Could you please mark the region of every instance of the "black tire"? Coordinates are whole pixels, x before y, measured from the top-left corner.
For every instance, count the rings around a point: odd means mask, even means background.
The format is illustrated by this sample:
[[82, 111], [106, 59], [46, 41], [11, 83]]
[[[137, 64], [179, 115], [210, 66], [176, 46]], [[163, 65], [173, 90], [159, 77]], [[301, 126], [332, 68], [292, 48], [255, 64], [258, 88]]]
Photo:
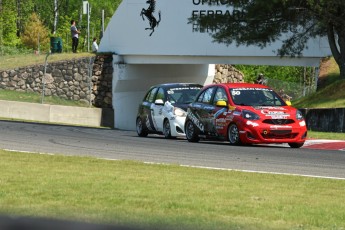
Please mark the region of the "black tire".
[[163, 125], [163, 132], [164, 136], [166, 139], [170, 139], [172, 138], [171, 133], [171, 128], [169, 120], [165, 119]]
[[292, 148], [299, 148], [303, 146], [304, 144], [304, 142], [300, 143], [288, 143], [288, 145]]
[[191, 120], [187, 120], [185, 124], [185, 131], [186, 137], [189, 142], [198, 142], [200, 139], [198, 135], [199, 132], [198, 132], [197, 128], [193, 123]]
[[142, 137], [146, 137], [148, 134], [148, 133], [144, 128], [144, 124], [141, 118], [139, 116], [136, 121], [136, 129], [138, 136]]
[[239, 130], [236, 124], [232, 123], [232, 125], [231, 123], [228, 129], [228, 139], [231, 145], [241, 145], [240, 135], [239, 134]]

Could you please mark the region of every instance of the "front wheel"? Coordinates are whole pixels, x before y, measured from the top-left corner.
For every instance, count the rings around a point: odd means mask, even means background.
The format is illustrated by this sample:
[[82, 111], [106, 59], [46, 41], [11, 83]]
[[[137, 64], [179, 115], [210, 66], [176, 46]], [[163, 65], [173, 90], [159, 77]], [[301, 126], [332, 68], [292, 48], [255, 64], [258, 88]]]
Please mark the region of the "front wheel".
[[191, 120], [187, 120], [185, 124], [185, 131], [186, 137], [189, 142], [198, 142], [199, 140], [199, 138], [196, 126], [195, 126]]
[[304, 142], [300, 143], [288, 143], [288, 145], [292, 148], [299, 148], [303, 146], [304, 144]]
[[171, 128], [169, 120], [166, 119], [163, 124], [163, 132], [164, 136], [166, 139], [170, 139], [172, 138], [171, 133]]
[[239, 132], [238, 128], [236, 124], [231, 124], [228, 129], [228, 139], [231, 145], [240, 145], [241, 143]]
[[146, 137], [148, 134], [149, 133], [145, 130], [144, 129], [144, 125], [142, 120], [139, 116], [136, 121], [136, 129], [138, 136], [142, 137]]

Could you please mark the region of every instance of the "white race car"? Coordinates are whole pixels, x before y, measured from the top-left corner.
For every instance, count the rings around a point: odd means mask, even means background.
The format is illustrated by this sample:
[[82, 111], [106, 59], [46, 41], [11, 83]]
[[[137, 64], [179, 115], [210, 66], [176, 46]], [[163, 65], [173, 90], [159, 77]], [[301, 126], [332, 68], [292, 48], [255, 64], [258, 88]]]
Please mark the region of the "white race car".
[[171, 83], [167, 84], [163, 84], [152, 86], [145, 95], [145, 96], [142, 102], [139, 106], [136, 122], [136, 129], [139, 136], [144, 137], [148, 135], [149, 133], [164, 134], [165, 138], [169, 138], [181, 136], [185, 137], [184, 129], [184, 125], [187, 113], [186, 112], [188, 105], [193, 102], [197, 94], [202, 87], [202, 85], [191, 83]]

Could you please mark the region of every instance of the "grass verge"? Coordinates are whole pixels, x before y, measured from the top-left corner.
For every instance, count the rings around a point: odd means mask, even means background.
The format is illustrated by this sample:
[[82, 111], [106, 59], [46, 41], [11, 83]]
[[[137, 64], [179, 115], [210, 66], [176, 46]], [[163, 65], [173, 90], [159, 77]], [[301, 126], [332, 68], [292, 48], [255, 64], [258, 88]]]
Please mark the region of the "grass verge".
[[[42, 97], [40, 94], [28, 92], [19, 92], [17, 91], [0, 89], [0, 100], [15, 101], [25, 102], [32, 103], [41, 103]], [[70, 100], [63, 99], [56, 96], [45, 96], [44, 99], [44, 104], [59, 105], [70, 106], [89, 107], [89, 104], [83, 102]]]
[[339, 133], [325, 132], [321, 132], [308, 130], [308, 134], [307, 137], [311, 139], [321, 139], [338, 140], [345, 140], [345, 133]]
[[[24, 54], [22, 55], [18, 55], [0, 56], [0, 70], [3, 70], [15, 68], [27, 66], [43, 64], [45, 63], [46, 55], [47, 54], [34, 55], [36, 54]], [[78, 58], [89, 57], [95, 56], [95, 54], [91, 53], [83, 52], [85, 53], [58, 53], [52, 54], [47, 58], [47, 62], [53, 62]]]
[[12, 215], [38, 216], [98, 223], [128, 224], [147, 229], [341, 229], [345, 228], [345, 181], [291, 176], [246, 173], [240, 172], [199, 169], [168, 165], [150, 165], [129, 161], [109, 161], [85, 157], [70, 157], [11, 152], [0, 150], [0, 212]]

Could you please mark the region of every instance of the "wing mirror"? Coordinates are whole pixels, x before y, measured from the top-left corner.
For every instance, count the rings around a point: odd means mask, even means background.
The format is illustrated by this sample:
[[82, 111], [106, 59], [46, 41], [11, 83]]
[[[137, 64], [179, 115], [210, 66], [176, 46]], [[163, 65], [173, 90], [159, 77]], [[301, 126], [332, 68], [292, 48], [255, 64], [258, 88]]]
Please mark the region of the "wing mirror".
[[227, 102], [222, 100], [220, 100], [216, 102], [216, 106], [221, 107], [227, 107]]
[[291, 101], [285, 101], [288, 106], [291, 106], [292, 105]]
[[164, 101], [161, 99], [156, 99], [155, 102], [156, 105], [164, 105]]

